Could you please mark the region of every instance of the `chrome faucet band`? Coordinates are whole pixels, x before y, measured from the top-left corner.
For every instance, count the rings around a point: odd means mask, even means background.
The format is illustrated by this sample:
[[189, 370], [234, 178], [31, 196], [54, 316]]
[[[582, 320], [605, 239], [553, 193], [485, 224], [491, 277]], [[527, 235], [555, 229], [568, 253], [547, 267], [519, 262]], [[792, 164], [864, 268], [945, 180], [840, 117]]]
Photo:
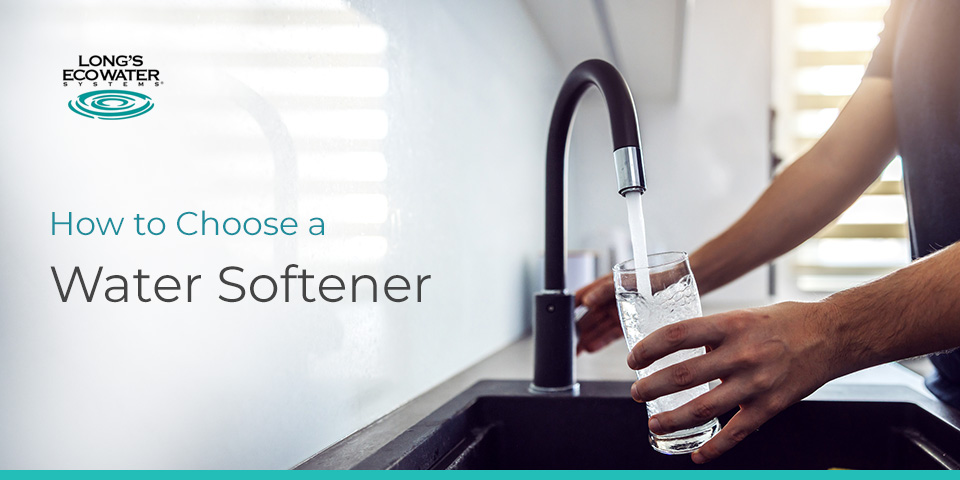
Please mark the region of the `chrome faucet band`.
[[642, 168], [640, 148], [632, 146], [625, 146], [614, 151], [614, 160], [618, 182], [618, 193], [622, 195], [632, 191], [638, 191], [642, 194], [646, 190]]

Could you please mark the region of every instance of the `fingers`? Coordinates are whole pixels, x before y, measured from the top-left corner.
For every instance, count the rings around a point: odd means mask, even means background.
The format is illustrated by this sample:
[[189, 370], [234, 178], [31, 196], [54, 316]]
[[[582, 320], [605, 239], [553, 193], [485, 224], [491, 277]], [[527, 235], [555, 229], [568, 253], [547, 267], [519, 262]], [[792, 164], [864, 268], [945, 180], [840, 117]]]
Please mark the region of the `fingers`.
[[592, 352], [597, 351], [621, 336], [622, 334], [615, 302], [615, 289], [612, 274], [598, 279], [577, 291], [575, 295], [575, 305], [580, 306], [585, 306], [590, 309], [577, 323], [580, 335], [577, 347], [577, 355], [583, 351]]
[[[716, 352], [696, 357], [662, 369], [634, 383], [631, 389], [631, 393], [635, 400], [639, 402], [652, 400], [668, 394], [674, 393], [707, 383], [712, 380], [725, 376], [731, 369], [727, 362], [722, 361]], [[735, 401], [729, 408], [736, 406]]]
[[611, 329], [605, 333], [602, 337], [592, 339], [587, 343], [578, 343], [577, 348], [577, 354], [585, 353], [594, 353], [602, 349], [611, 343], [621, 338], [621, 333], [617, 330]]
[[598, 350], [622, 336], [619, 318], [616, 308], [601, 308], [591, 310], [578, 322], [578, 326], [580, 334], [577, 351], [579, 353], [583, 351], [593, 352]]
[[735, 446], [771, 417], [762, 411], [764, 410], [753, 407], [745, 406], [726, 424], [716, 436], [701, 447], [690, 456], [695, 463], [702, 464], [715, 459]]
[[739, 404], [741, 409], [716, 437], [701, 447], [691, 458], [697, 463], [703, 463], [716, 458], [736, 445], [767, 420], [822, 385], [830, 376], [810, 358], [827, 358], [832, 350], [816, 330], [804, 325], [811, 312], [801, 304], [787, 303], [756, 309], [741, 310], [686, 320], [658, 329], [639, 342], [632, 350], [627, 360], [629, 366], [635, 370], [647, 368], [657, 360], [680, 350], [704, 346], [710, 348], [709, 353], [666, 367], [633, 384], [632, 395], [639, 400], [647, 400], [683, 390], [717, 378], [724, 381], [719, 387], [670, 412], [665, 412], [652, 416], [648, 426], [654, 433], [663, 434], [699, 425]]
[[723, 332], [715, 326], [708, 316], [681, 321], [658, 329], [636, 344], [628, 355], [627, 364], [631, 369], [638, 370], [647, 367], [657, 360], [669, 354], [680, 350], [705, 346], [716, 346], [724, 337]]
[[619, 327], [619, 325], [614, 325], [605, 331], [604, 335], [585, 346], [585, 350], [590, 353], [598, 351], [615, 341], [622, 339], [622, 332]]
[[736, 387], [727, 381], [717, 387], [676, 409], [655, 415], [649, 420], [648, 426], [653, 433], [661, 435], [698, 426], [736, 407], [741, 398], [741, 394]]
[[615, 289], [612, 274], [600, 278], [579, 290], [575, 294], [575, 305], [584, 305], [593, 308], [613, 303], [615, 299], [614, 297]]

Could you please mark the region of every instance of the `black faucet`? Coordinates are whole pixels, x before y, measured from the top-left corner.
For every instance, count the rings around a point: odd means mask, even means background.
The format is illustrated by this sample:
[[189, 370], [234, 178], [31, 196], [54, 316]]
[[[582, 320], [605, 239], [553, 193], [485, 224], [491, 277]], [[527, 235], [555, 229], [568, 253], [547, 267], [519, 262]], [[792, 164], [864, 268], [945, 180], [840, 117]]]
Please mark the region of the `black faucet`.
[[544, 290], [536, 294], [534, 328], [535, 353], [534, 378], [529, 389], [535, 393], [579, 393], [574, 370], [576, 335], [574, 317], [574, 296], [566, 291], [566, 155], [570, 126], [578, 103], [583, 94], [592, 85], [598, 88], [604, 97], [609, 114], [613, 140], [613, 151], [620, 195], [645, 191], [639, 131], [633, 99], [628, 86], [616, 68], [604, 61], [593, 59], [579, 64], [566, 78], [555, 105], [549, 129], [546, 164], [546, 219], [544, 273]]

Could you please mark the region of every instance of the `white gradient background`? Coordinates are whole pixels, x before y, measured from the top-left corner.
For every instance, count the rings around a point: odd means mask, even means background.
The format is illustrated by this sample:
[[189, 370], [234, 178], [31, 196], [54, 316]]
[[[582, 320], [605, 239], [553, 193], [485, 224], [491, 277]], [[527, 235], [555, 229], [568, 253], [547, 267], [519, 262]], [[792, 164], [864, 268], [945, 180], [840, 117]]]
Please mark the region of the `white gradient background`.
[[[3, 2], [0, 6], [0, 364], [0, 468], [289, 468], [523, 335], [528, 322], [528, 271], [542, 247], [543, 160], [549, 111], [564, 74], [520, 1], [163, 1]], [[768, 6], [760, 0], [700, 1], [690, 12], [681, 94], [677, 103], [639, 104], [652, 189], [645, 197], [651, 246], [691, 249], [737, 216], [760, 190], [765, 180], [766, 110], [769, 59], [764, 56]], [[317, 274], [429, 275], [423, 303], [221, 303], [217, 271], [227, 264], [277, 276], [287, 263], [297, 263]], [[66, 102], [87, 88], [61, 86], [60, 71], [75, 65], [79, 54], [141, 54], [148, 68], [159, 68], [165, 86], [141, 90], [155, 99], [157, 108], [142, 117], [113, 122], [91, 120], [69, 112]], [[593, 97], [576, 127], [572, 150], [571, 244], [588, 248], [589, 238], [626, 225], [609, 168], [608, 129]], [[49, 266], [134, 274], [202, 274], [193, 303], [60, 303]], [[184, 237], [171, 230], [178, 212], [204, 209], [217, 216], [320, 216], [327, 220], [327, 236], [290, 238]], [[50, 236], [50, 213], [127, 217], [121, 237]], [[129, 219], [137, 213], [168, 219], [168, 233], [159, 237], [136, 237]], [[750, 280], [734, 292], [741, 298], [763, 298], [764, 283]]]
[[[525, 267], [541, 245], [542, 159], [551, 102], [560, 74], [521, 6], [508, 0], [456, 5], [436, 2], [383, 2], [346, 5], [339, 2], [5, 2], [0, 13], [3, 65], [0, 273], [0, 468], [288, 468], [517, 338], [525, 330]], [[277, 276], [287, 263], [297, 263], [317, 274], [431, 275], [420, 303], [379, 303], [221, 303], [217, 272], [227, 264]], [[76, 66], [78, 54], [141, 54], [147, 68], [160, 68], [163, 87], [140, 89], [156, 101], [155, 109], [142, 117], [121, 121], [95, 121], [69, 112], [66, 101], [88, 89], [61, 86], [59, 70]], [[105, 300], [60, 302], [49, 266], [123, 273], [202, 274], [193, 302], [108, 304]], [[180, 211], [204, 209], [219, 216], [322, 216], [326, 221], [326, 236], [313, 238], [304, 231], [288, 239], [180, 236], [171, 222]], [[119, 237], [50, 236], [50, 212], [89, 216], [157, 215], [168, 221], [166, 235], [137, 237], [128, 218]]]

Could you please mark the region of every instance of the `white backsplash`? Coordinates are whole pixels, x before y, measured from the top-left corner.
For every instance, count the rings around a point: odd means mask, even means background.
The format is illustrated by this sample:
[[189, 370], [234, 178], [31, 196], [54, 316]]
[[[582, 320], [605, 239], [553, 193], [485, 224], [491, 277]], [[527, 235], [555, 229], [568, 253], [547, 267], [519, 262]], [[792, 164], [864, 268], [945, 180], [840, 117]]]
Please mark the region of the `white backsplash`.
[[[529, 293], [524, 269], [542, 248], [544, 148], [552, 101], [562, 77], [526, 12], [516, 1], [450, 2], [396, 1], [158, 2], [24, 4], [6, 7], [0, 25], [16, 41], [0, 46], [5, 59], [24, 67], [4, 72], [0, 173], [0, 217], [6, 229], [3, 236], [0, 335], [0, 468], [289, 468], [519, 337], [525, 328]], [[390, 303], [225, 303], [216, 299], [217, 273], [224, 265], [240, 265], [250, 274], [278, 274], [290, 262], [319, 274], [430, 275], [422, 302]], [[316, 238], [301, 234], [286, 239], [163, 236], [106, 238], [49, 236], [51, 212], [97, 215], [175, 217], [179, 211], [202, 209], [213, 215], [324, 217], [327, 234]], [[75, 64], [78, 54], [135, 54], [160, 69], [166, 84], [151, 91], [157, 106], [149, 115], [122, 122], [98, 122], [68, 113], [58, 70]], [[50, 274], [50, 265], [149, 273], [204, 274], [193, 303], [152, 304], [60, 303]]]

